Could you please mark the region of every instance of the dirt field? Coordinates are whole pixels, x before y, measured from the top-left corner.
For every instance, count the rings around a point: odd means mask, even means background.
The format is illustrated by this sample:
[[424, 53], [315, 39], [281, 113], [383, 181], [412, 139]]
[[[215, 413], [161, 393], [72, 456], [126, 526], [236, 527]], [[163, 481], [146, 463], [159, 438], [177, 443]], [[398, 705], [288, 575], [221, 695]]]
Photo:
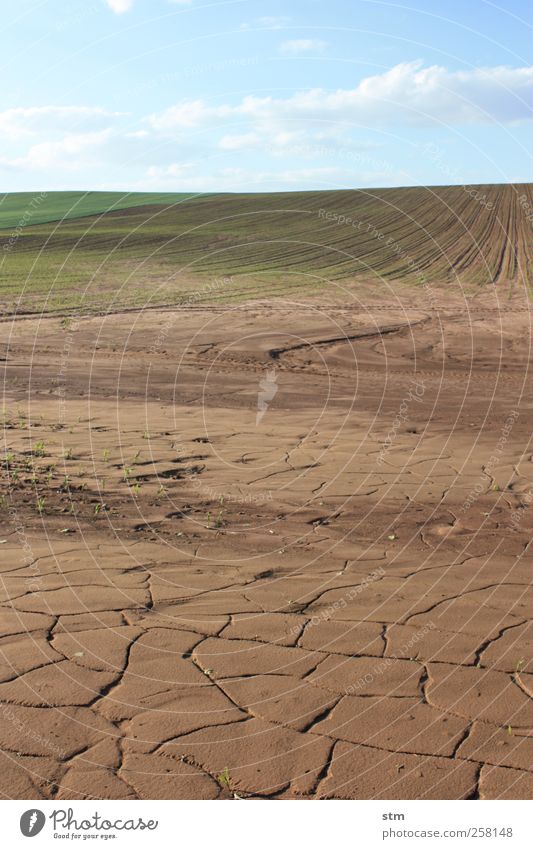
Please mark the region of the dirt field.
[[1, 793], [8, 798], [387, 798], [488, 799], [533, 797], [532, 536], [533, 523], [532, 400], [530, 369], [531, 312], [526, 302], [498, 299], [497, 288], [467, 301], [455, 294], [407, 289], [381, 299], [360, 287], [357, 296], [326, 292], [307, 300], [136, 311], [100, 317], [5, 320], [0, 326], [5, 405], [0, 552], [2, 579], [0, 665]]

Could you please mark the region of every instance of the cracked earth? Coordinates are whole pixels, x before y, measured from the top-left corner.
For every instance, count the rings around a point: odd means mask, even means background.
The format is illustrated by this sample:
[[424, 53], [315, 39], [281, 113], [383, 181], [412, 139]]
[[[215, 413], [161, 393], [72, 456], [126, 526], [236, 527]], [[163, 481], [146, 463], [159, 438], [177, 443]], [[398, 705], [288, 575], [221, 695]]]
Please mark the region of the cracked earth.
[[497, 303], [495, 295], [438, 306], [406, 293], [401, 304], [286, 303], [144, 311], [82, 318], [55, 317], [8, 320], [1, 325], [4, 406], [0, 546], [0, 790], [4, 798], [104, 799], [329, 798], [468, 799], [531, 798], [533, 794], [533, 609], [532, 605], [533, 451], [531, 447], [530, 314], [527, 304]]

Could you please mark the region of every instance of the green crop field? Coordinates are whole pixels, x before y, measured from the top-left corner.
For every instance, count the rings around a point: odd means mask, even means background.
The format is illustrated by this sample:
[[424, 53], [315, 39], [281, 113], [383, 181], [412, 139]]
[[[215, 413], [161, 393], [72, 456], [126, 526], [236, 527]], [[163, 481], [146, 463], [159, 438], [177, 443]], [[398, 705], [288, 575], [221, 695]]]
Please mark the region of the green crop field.
[[[421, 286], [458, 286], [474, 290], [493, 283], [509, 292], [530, 284], [531, 270], [533, 187], [528, 184], [479, 186], [253, 194], [173, 195], [120, 195], [112, 193], [49, 193], [33, 217], [19, 227], [25, 195], [6, 195], [0, 209], [3, 215], [0, 233], [1, 305], [5, 312], [114, 309], [150, 304], [235, 300], [298, 294], [325, 289], [331, 281], [356, 285], [359, 280], [383, 288], [391, 281]], [[48, 216], [46, 223], [36, 223], [39, 214]]]
[[154, 205], [172, 205], [192, 196], [191, 194], [159, 193], [95, 192], [73, 192], [25, 192], [0, 195], [0, 230], [11, 228], [15, 230], [20, 226], [32, 225], [95, 215], [149, 204]]

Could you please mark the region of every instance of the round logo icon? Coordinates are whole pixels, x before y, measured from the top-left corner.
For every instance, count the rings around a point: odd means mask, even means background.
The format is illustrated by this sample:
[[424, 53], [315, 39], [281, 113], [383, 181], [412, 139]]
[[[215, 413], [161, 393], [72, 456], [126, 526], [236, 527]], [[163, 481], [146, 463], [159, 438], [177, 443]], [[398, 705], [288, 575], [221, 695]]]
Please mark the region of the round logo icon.
[[27, 837], [33, 837], [40, 833], [44, 826], [46, 821], [45, 815], [41, 810], [35, 809], [29, 809], [23, 813], [20, 819], [20, 829], [23, 835]]

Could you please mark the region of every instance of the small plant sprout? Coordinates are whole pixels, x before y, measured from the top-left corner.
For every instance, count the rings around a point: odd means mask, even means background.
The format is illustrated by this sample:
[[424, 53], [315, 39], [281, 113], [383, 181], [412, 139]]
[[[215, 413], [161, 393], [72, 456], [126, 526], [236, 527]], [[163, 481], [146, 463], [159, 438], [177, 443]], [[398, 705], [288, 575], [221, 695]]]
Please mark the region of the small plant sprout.
[[103, 455], [102, 453], [103, 459], [103, 460], [106, 464], [109, 460], [110, 455], [109, 448], [108, 450], [107, 448], [103, 450]]
[[44, 441], [40, 440], [35, 444], [33, 454], [38, 457], [44, 457], [45, 455], [45, 445]]
[[37, 500], [37, 509], [40, 514], [44, 511], [45, 503], [45, 499], [43, 496], [39, 496]]
[[207, 516], [206, 526], [209, 528], [211, 523], [211, 515], [210, 511], [208, 511]]
[[226, 766], [222, 772], [217, 776], [217, 780], [222, 787], [229, 789], [230, 787], [231, 778], [229, 768]]
[[6, 466], [9, 467], [14, 461], [14, 456], [13, 452], [7, 452], [5, 458]]
[[146, 440], [150, 440], [151, 438], [151, 436], [149, 432], [148, 431], [144, 431], [143, 436], [142, 438]]
[[97, 503], [94, 507], [94, 512], [95, 516], [99, 515], [102, 509], [102, 507], [101, 503]]
[[65, 460], [71, 460], [73, 457], [73, 453], [71, 448], [69, 448], [64, 451], [64, 455], [63, 455]]
[[509, 724], [507, 727], [507, 732], [510, 736], [511, 735], [513, 734], [513, 730], [511, 725]]
[[494, 482], [491, 488], [493, 492], [494, 491], [497, 492], [501, 491], [501, 489], [498, 483], [496, 482]]
[[133, 470], [131, 467], [125, 466], [123, 468], [123, 481], [128, 482], [130, 477]]
[[519, 675], [523, 670], [525, 665], [525, 660], [520, 658], [517, 662], [516, 667], [516, 671]]
[[135, 496], [139, 495], [140, 491], [141, 491], [141, 487], [140, 483], [136, 482], [132, 487], [132, 491]]

